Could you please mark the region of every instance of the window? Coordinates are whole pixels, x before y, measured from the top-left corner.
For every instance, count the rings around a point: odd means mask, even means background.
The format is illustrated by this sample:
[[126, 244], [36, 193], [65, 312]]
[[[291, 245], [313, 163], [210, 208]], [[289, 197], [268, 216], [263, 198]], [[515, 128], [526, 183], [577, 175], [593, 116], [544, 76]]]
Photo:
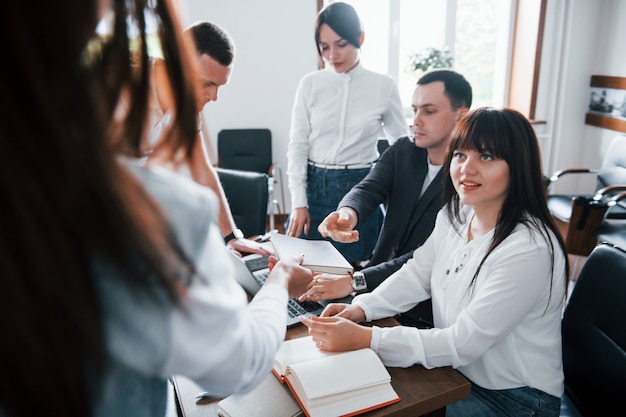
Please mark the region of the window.
[[[407, 72], [409, 55], [427, 47], [442, 48], [447, 47], [454, 55], [454, 69], [463, 74], [472, 85], [474, 93], [473, 107], [488, 105], [500, 107], [508, 103], [508, 88], [513, 31], [515, 22], [513, 10], [516, 0], [457, 0], [435, 1], [429, 0], [344, 0], [356, 9], [364, 25], [365, 39], [361, 54], [361, 62], [367, 69], [388, 74], [396, 80], [404, 106], [410, 109], [410, 100], [417, 76]], [[333, 3], [327, 0], [326, 4]]]

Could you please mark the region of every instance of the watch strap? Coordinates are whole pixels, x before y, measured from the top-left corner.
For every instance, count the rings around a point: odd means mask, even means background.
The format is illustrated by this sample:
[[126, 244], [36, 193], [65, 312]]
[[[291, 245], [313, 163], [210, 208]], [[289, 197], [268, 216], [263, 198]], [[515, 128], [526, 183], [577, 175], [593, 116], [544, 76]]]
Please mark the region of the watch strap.
[[226, 244], [233, 239], [238, 238], [242, 238], [244, 237], [243, 232], [239, 229], [234, 229], [231, 233], [224, 237], [224, 241]]

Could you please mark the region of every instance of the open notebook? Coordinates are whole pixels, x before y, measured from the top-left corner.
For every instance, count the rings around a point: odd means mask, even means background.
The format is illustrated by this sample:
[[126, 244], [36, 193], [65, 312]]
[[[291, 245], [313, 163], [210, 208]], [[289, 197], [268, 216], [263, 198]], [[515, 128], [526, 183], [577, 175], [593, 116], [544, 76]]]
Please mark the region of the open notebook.
[[[230, 251], [236, 272], [236, 278], [239, 283], [250, 295], [254, 296], [262, 286], [269, 274], [268, 261], [267, 257], [254, 254], [248, 255], [240, 258]], [[299, 317], [303, 315], [319, 315], [328, 303], [328, 301], [315, 302], [307, 300], [301, 303], [293, 298], [289, 300], [287, 308], [287, 326], [292, 326], [300, 323]]]

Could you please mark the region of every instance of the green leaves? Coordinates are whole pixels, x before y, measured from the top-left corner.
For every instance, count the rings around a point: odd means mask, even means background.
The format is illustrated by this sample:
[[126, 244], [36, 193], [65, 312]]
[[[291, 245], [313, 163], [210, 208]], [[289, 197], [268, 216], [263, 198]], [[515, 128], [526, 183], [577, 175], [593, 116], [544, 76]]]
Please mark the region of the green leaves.
[[407, 72], [413, 73], [419, 75], [426, 72], [431, 69], [440, 68], [450, 68], [453, 66], [454, 58], [448, 48], [439, 49], [431, 47], [427, 47], [416, 53], [409, 56], [409, 61], [407, 67]]

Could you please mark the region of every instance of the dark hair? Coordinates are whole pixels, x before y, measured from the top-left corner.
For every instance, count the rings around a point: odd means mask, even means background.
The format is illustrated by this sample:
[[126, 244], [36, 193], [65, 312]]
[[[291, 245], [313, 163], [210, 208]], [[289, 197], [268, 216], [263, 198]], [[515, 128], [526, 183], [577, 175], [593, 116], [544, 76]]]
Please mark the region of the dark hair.
[[[95, 261], [102, 262], [117, 272], [105, 278], [121, 282], [141, 297], [157, 302], [163, 289], [172, 303], [177, 301], [176, 273], [191, 268], [180, 255], [156, 204], [117, 159], [119, 151], [137, 153], [145, 125], [149, 80], [149, 73], [144, 10], [158, 15], [160, 40], [176, 102], [174, 122], [179, 146], [191, 150], [195, 142], [196, 114], [192, 73], [187, 72], [193, 58], [185, 52], [180, 28], [172, 13], [169, 0], [127, 0], [112, 0], [114, 10], [113, 35], [105, 37], [95, 34], [100, 0], [68, 0], [39, 3], [35, 14], [27, 2], [8, 2], [0, 18], [3, 33], [2, 50], [9, 64], [0, 66], [1, 111], [0, 196], [0, 300], [4, 313], [0, 317], [0, 370], [0, 410], [10, 416], [51, 415], [90, 416], [93, 404], [101, 393], [99, 382], [106, 365], [105, 344], [97, 287]], [[118, 124], [116, 110], [122, 96], [129, 98], [129, 111]], [[129, 54], [134, 49], [141, 57], [136, 68]], [[129, 38], [129, 33], [138, 33], [139, 41]]]
[[228, 33], [218, 25], [204, 21], [198, 22], [185, 29], [185, 32], [190, 32], [195, 43], [196, 49], [199, 55], [206, 54], [210, 56], [224, 66], [228, 66], [232, 64], [234, 58], [235, 50], [234, 42]]
[[315, 25], [315, 40], [318, 53], [321, 57], [322, 53], [320, 47], [320, 27], [324, 24], [326, 24], [343, 39], [357, 48], [361, 48], [360, 39], [363, 32], [362, 25], [358, 15], [353, 7], [343, 2], [336, 2], [329, 5], [318, 13]]
[[[552, 231], [556, 237], [561, 251], [567, 260], [567, 253], [563, 239], [548, 209], [544, 188], [540, 150], [534, 130], [526, 118], [517, 111], [510, 109], [499, 110], [487, 107], [482, 107], [469, 112], [458, 122], [451, 135], [449, 148], [444, 166], [444, 181], [443, 202], [446, 207], [450, 221], [466, 221], [460, 218], [460, 201], [450, 176], [450, 165], [455, 150], [459, 149], [486, 152], [507, 162], [509, 169], [509, 188], [498, 218], [492, 241], [473, 278], [472, 286], [486, 259], [494, 249], [508, 237], [517, 225], [521, 223], [540, 232], [551, 248], [551, 256], [553, 261], [555, 251], [548, 231]], [[567, 261], [565, 265], [566, 278], [570, 274]]]
[[446, 69], [435, 69], [426, 73], [419, 78], [416, 85], [423, 85], [438, 81], [444, 82], [444, 91], [450, 101], [453, 110], [463, 107], [470, 108], [472, 103], [472, 88], [468, 81], [460, 74], [452, 70]]

